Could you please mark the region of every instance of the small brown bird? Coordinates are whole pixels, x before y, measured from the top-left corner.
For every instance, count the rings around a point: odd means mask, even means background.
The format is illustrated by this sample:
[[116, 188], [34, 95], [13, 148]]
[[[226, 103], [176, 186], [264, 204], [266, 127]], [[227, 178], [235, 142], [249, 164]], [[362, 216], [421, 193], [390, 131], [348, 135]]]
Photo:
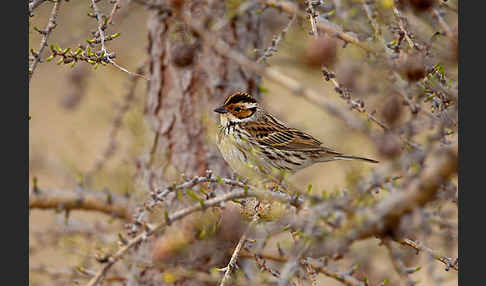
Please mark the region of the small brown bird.
[[279, 177], [287, 173], [292, 174], [315, 163], [339, 160], [361, 160], [378, 164], [378, 161], [367, 158], [345, 155], [323, 146], [321, 142], [310, 135], [297, 129], [289, 127], [264, 110], [262, 106], [248, 93], [238, 92], [227, 97], [223, 105], [213, 110], [220, 114], [220, 123], [217, 141], [217, 145], [224, 158], [235, 172], [249, 179], [255, 178], [264, 180]]

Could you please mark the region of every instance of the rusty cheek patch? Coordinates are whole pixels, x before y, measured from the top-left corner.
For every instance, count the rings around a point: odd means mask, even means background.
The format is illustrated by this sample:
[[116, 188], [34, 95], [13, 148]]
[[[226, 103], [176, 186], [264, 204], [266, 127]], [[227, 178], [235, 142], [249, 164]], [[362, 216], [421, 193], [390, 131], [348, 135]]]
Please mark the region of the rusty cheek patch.
[[254, 111], [255, 110], [250, 109], [246, 109], [242, 104], [231, 104], [226, 106], [226, 109], [232, 113], [235, 117], [242, 119], [246, 118], [252, 115]]
[[246, 118], [252, 115], [253, 111], [247, 109], [243, 109], [245, 110], [242, 110], [235, 115], [239, 118]]

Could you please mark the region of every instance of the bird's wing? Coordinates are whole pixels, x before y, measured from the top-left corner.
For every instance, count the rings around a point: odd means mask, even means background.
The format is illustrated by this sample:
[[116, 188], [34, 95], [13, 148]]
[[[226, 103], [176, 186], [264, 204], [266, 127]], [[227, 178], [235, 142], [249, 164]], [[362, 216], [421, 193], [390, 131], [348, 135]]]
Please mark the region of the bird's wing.
[[294, 128], [290, 128], [270, 115], [267, 115], [265, 120], [250, 122], [244, 124], [244, 129], [250, 133], [252, 140], [254, 140], [261, 145], [265, 145], [282, 150], [297, 150], [302, 151], [306, 150], [313, 151], [325, 151], [330, 153], [339, 154], [331, 149], [324, 147], [320, 141], [306, 133]]

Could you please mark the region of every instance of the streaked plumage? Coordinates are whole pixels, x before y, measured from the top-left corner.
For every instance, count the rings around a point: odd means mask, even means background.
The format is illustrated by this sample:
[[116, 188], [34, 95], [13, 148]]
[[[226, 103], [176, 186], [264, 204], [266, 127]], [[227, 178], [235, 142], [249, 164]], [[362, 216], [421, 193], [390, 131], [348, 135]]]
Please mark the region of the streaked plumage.
[[308, 134], [297, 129], [289, 127], [264, 110], [252, 96], [247, 93], [238, 92], [229, 96], [221, 107], [215, 108], [215, 112], [220, 113], [220, 122], [217, 143], [219, 149], [224, 158], [236, 173], [247, 178], [257, 177], [259, 179], [278, 176], [284, 173], [293, 173], [314, 163], [346, 159], [350, 160], [354, 159], [377, 163], [375, 160], [359, 157], [344, 155], [321, 145], [320, 141]]

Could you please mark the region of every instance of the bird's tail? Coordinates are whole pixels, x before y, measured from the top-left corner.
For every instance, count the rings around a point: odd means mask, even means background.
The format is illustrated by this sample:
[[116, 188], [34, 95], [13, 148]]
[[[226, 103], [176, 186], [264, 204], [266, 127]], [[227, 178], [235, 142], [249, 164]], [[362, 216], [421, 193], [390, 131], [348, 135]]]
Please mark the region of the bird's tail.
[[372, 159], [361, 157], [346, 155], [338, 155], [334, 157], [335, 159], [350, 160], [360, 160], [369, 162], [374, 163], [378, 163], [380, 162]]

